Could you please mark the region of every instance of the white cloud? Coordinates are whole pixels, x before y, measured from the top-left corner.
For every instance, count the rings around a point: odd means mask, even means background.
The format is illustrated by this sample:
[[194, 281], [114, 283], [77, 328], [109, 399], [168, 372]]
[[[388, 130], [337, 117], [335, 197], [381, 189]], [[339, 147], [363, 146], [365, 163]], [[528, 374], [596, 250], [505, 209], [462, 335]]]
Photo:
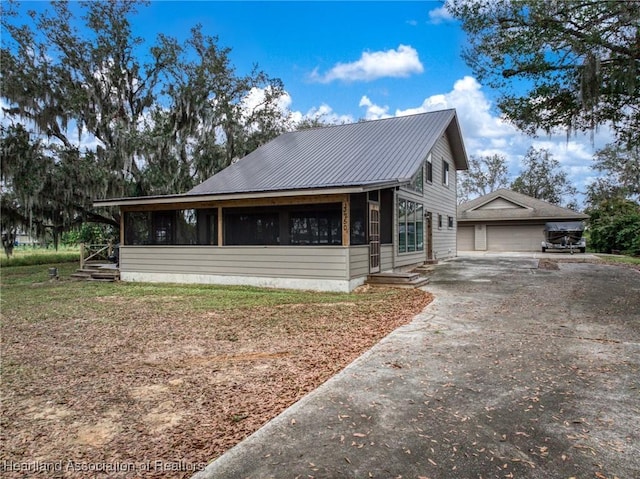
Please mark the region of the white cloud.
[[319, 120], [324, 123], [331, 124], [341, 124], [352, 123], [356, 120], [350, 115], [341, 115], [337, 113], [327, 104], [323, 103], [319, 107], [310, 109], [305, 115], [301, 115], [298, 111], [294, 116], [301, 120], [306, 119]]
[[434, 24], [438, 24], [450, 21], [454, 19], [452, 15], [449, 12], [446, 7], [446, 1], [443, 5], [428, 12], [430, 23]]
[[[269, 104], [268, 94], [271, 95], [271, 85], [264, 88], [253, 87], [242, 99], [240, 103], [244, 122], [248, 123], [254, 113], [264, 110], [267, 106], [271, 109], [276, 108], [283, 116], [283, 122], [286, 123], [290, 118], [290, 107], [292, 103], [292, 99], [288, 92], [285, 92], [274, 100], [276, 101]], [[259, 128], [259, 124], [247, 124], [248, 127], [255, 130]]]
[[447, 93], [434, 95], [426, 98], [420, 106], [403, 110], [396, 110], [396, 116], [401, 116], [451, 108], [455, 108], [465, 136], [472, 138], [494, 139], [504, 141], [505, 136], [511, 136], [516, 132], [515, 128], [498, 117], [491, 112], [491, 104], [482, 91], [479, 83], [472, 76], [466, 76], [454, 83], [453, 90]]
[[363, 52], [359, 60], [349, 63], [338, 63], [324, 75], [320, 74], [316, 68], [311, 75], [311, 79], [323, 83], [327, 83], [337, 80], [348, 81], [371, 81], [386, 77], [401, 78], [424, 72], [424, 68], [419, 58], [418, 52], [410, 46], [400, 44], [397, 50], [391, 50], [372, 52]]
[[[430, 96], [424, 99], [420, 105], [402, 110], [398, 108], [394, 114], [389, 114], [390, 106], [378, 106], [367, 95], [361, 98], [359, 106], [366, 108], [365, 118], [372, 119], [393, 116], [403, 116], [451, 108], [455, 108], [460, 122], [463, 138], [468, 155], [486, 156], [496, 154], [503, 155], [507, 160], [510, 179], [513, 180], [521, 171], [521, 162], [530, 146], [537, 149], [546, 148], [558, 160], [580, 192], [585, 192], [586, 186], [594, 179], [594, 171], [590, 169], [594, 152], [611, 140], [612, 136], [607, 128], [602, 128], [596, 133], [593, 142], [588, 134], [578, 134], [567, 137], [566, 132], [560, 131], [551, 135], [542, 134], [536, 138], [525, 135], [501, 117], [493, 110], [491, 101], [485, 95], [480, 84], [471, 75], [455, 81], [452, 91]], [[577, 201], [583, 201], [581, 195]]]
[[[267, 94], [271, 92], [271, 87], [268, 86], [264, 88], [253, 87], [245, 97], [241, 101], [243, 112], [247, 115], [251, 114], [251, 112], [258, 111], [264, 108]], [[275, 104], [278, 109], [283, 112], [289, 111], [288, 110], [291, 105], [292, 101], [290, 95], [286, 92], [277, 99]]]
[[374, 104], [371, 101], [367, 96], [363, 96], [360, 101], [359, 104], [360, 107], [366, 107], [365, 119], [370, 120], [374, 120], [383, 118], [387, 118], [393, 116], [388, 113], [389, 107], [387, 106], [382, 107]]

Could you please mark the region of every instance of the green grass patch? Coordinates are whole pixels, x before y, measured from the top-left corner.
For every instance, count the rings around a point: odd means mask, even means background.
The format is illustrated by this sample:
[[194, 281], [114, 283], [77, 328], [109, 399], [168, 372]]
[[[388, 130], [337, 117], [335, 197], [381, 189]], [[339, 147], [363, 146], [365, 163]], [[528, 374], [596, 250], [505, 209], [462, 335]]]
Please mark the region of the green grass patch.
[[0, 259], [0, 266], [4, 267], [39, 265], [43, 265], [55, 263], [76, 262], [80, 262], [80, 253], [78, 248], [61, 248], [57, 250], [53, 249], [22, 247], [14, 248], [13, 255], [8, 259], [5, 254]]
[[[324, 304], [355, 303], [392, 300], [393, 292], [382, 289], [374, 294], [367, 295], [258, 288], [254, 287], [153, 283], [75, 281], [69, 277], [79, 266], [74, 263], [53, 263], [37, 265], [3, 267], [1, 271], [2, 295], [2, 309], [6, 314], [29, 311], [29, 320], [36, 321], [56, 315], [64, 317], [75, 317], [93, 313], [101, 315], [113, 308], [124, 310], [128, 308], [135, 310], [143, 309], [160, 313], [176, 313], [210, 311], [243, 311], [303, 304], [311, 304], [320, 306]], [[49, 268], [58, 268], [59, 280], [50, 280]]]
[[79, 263], [63, 262], [61, 263], [50, 263], [30, 265], [15, 265], [7, 266], [3, 265], [0, 269], [0, 276], [3, 289], [3, 293], [5, 293], [5, 287], [15, 286], [19, 287], [36, 283], [41, 283], [49, 280], [49, 268], [58, 267], [59, 276], [63, 278], [68, 277], [79, 268]]
[[636, 265], [640, 265], [640, 257], [636, 257], [621, 255], [597, 254], [596, 254], [599, 258], [607, 262], [616, 263], [631, 264]]

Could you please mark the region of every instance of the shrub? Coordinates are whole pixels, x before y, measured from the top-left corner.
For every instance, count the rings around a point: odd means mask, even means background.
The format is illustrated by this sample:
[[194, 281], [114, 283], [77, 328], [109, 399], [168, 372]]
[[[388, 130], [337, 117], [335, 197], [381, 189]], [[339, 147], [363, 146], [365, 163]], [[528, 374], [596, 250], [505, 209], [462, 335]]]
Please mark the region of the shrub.
[[81, 243], [92, 244], [105, 244], [116, 235], [113, 227], [108, 225], [95, 223], [83, 223], [79, 228], [63, 233], [61, 241], [65, 246], [74, 246]]
[[618, 198], [614, 198], [603, 202], [588, 211], [590, 215], [589, 229], [590, 237], [590, 247], [599, 252], [609, 253], [613, 251], [618, 251], [632, 255], [640, 255], [640, 205], [632, 201]]

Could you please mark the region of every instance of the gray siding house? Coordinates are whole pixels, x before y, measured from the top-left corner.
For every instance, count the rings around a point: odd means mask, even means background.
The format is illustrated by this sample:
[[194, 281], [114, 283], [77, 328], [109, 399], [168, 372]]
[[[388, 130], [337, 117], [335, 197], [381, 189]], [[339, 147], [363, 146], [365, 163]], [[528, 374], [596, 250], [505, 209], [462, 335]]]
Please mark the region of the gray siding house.
[[117, 206], [121, 208], [120, 269], [122, 281], [135, 281], [228, 284], [347, 292], [364, 283], [369, 274], [405, 270], [430, 260], [456, 256], [456, 171], [467, 168], [467, 158], [455, 110], [444, 110], [430, 113], [285, 133], [224, 169], [185, 194], [99, 200], [95, 206]]
[[501, 189], [462, 204], [458, 205], [458, 251], [539, 251], [544, 237], [544, 229], [547, 222], [581, 221], [587, 219], [588, 215], [580, 213], [519, 193], [506, 189]]

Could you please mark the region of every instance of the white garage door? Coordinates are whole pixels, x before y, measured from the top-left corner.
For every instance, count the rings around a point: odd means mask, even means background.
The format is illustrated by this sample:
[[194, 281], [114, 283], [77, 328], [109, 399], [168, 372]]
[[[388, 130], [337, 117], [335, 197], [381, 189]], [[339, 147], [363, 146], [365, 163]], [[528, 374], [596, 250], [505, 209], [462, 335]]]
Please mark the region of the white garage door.
[[460, 226], [459, 224], [457, 231], [457, 251], [474, 251], [474, 226]]
[[487, 249], [490, 251], [539, 251], [541, 247], [541, 242], [544, 238], [543, 231], [544, 225], [522, 225], [518, 226], [487, 226]]

